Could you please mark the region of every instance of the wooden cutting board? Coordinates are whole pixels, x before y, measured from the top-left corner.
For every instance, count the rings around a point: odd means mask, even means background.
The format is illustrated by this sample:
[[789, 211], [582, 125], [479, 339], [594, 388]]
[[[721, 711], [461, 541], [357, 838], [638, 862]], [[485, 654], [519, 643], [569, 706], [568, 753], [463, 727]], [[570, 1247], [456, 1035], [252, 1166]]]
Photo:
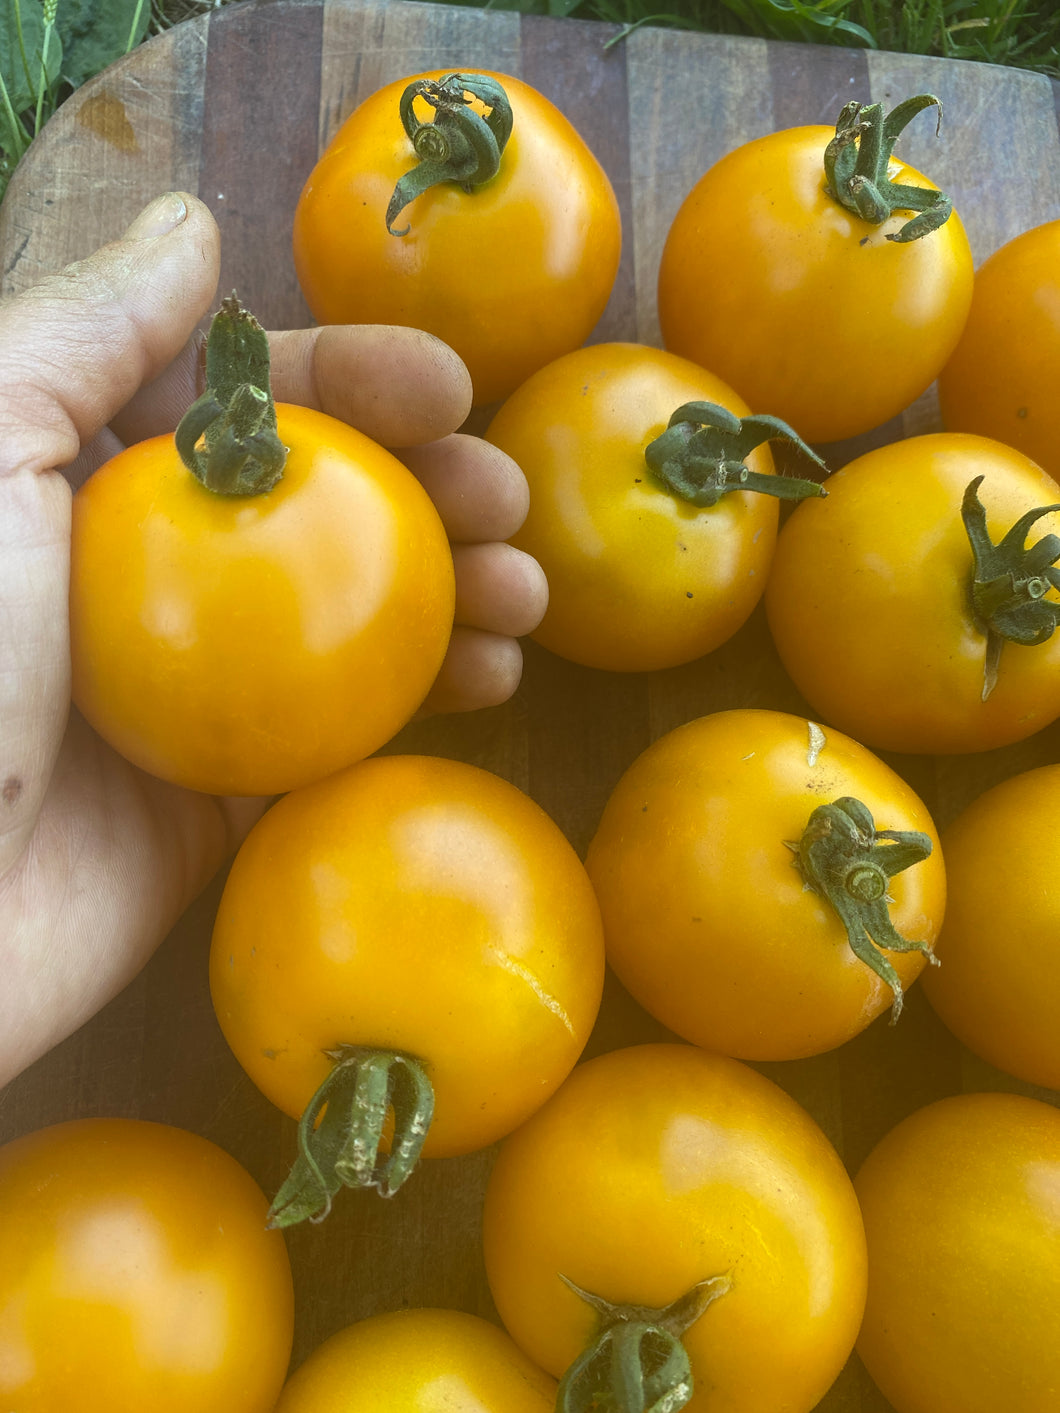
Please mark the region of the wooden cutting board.
[[[76, 93], [47, 126], [16, 173], [0, 212], [0, 259], [4, 293], [14, 293], [118, 234], [152, 196], [170, 187], [196, 191], [215, 212], [223, 234], [222, 291], [234, 286], [270, 328], [310, 322], [292, 271], [289, 242], [294, 204], [319, 151], [354, 105], [383, 83], [429, 67], [488, 68], [522, 76], [558, 104], [582, 132], [611, 175], [621, 206], [626, 244], [615, 292], [595, 337], [659, 342], [653, 288], [661, 243], [678, 204], [702, 171], [737, 143], [782, 126], [832, 121], [849, 98], [890, 103], [922, 90], [940, 95], [947, 111], [941, 139], [924, 117], [903, 140], [900, 154], [954, 195], [979, 261], [1021, 230], [1060, 215], [1058, 88], [1043, 77], [983, 65], [643, 28], [607, 50], [617, 27], [396, 0], [249, 0], [180, 26], [132, 53]], [[96, 1019], [0, 1093], [0, 1141], [68, 1117], [115, 1114], [173, 1122], [204, 1134], [238, 1157], [271, 1195], [293, 1154], [293, 1126], [258, 1094], [229, 1053], [212, 1016], [205, 962], [220, 880], [190, 910], [143, 974]], [[393, 748], [454, 756], [493, 770], [528, 790], [583, 850], [611, 786], [640, 750], [669, 727], [713, 710], [742, 706], [808, 711], [780, 667], [759, 611], [731, 644], [689, 667], [637, 677], [575, 668], [528, 644], [525, 681], [513, 701], [494, 710], [410, 726]], [[289, 1233], [298, 1300], [295, 1361], [345, 1322], [405, 1304], [447, 1305], [491, 1315], [477, 1227], [490, 1154], [426, 1164], [394, 1202], [345, 1193], [325, 1226]], [[963, 1090], [1005, 1088], [1060, 1102], [991, 1070], [952, 1041], [914, 987], [896, 1031], [882, 1020], [840, 1052], [801, 1062], [758, 1066], [810, 1109], [853, 1170], [886, 1129], [926, 1101]], [[1060, 725], [1025, 744], [970, 759], [887, 758], [923, 796], [941, 826], [981, 790], [1010, 774], [1060, 758]], [[610, 980], [590, 1053], [667, 1035]], [[831, 1413], [885, 1413], [888, 1407], [854, 1358], [821, 1407]], [[937, 410], [930, 394], [880, 435], [828, 453], [834, 467], [864, 444], [935, 428]]]

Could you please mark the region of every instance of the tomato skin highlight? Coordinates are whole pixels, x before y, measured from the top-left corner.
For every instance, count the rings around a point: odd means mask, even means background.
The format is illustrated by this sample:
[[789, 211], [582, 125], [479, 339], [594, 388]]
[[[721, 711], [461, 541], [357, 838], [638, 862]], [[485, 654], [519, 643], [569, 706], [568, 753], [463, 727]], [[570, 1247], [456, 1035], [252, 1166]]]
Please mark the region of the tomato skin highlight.
[[132, 446], [97, 471], [74, 496], [70, 607], [73, 699], [90, 724], [128, 760], [169, 782], [213, 794], [260, 795], [277, 793], [322, 777], [382, 746], [412, 716], [432, 684], [449, 642], [455, 594], [451, 556], [443, 527], [424, 489], [391, 454], [345, 424], [309, 409], [279, 404], [279, 434], [290, 450], [282, 480], [262, 496], [226, 497], [207, 490], [180, 464], [170, 435]]
[[286, 1373], [293, 1331], [293, 1285], [283, 1237], [264, 1228], [267, 1201], [248, 1173], [222, 1150], [197, 1135], [159, 1124], [121, 1119], [91, 1119], [59, 1124], [15, 1140], [0, 1149], [0, 1403], [21, 1413], [47, 1413], [76, 1408], [81, 1413], [271, 1413]]
[[561, 1275], [605, 1300], [657, 1307], [666, 1305], [708, 1277], [731, 1273], [732, 1288], [709, 1306], [683, 1338], [696, 1382], [688, 1413], [808, 1413], [834, 1380], [852, 1347], [861, 1316], [865, 1276], [863, 1231], [849, 1179], [834, 1150], [808, 1114], [773, 1083], [737, 1061], [678, 1044], [617, 1050], [579, 1065], [558, 1093], [502, 1146], [487, 1188], [484, 1216], [485, 1258], [490, 1287], [506, 1328], [533, 1359], [558, 1377], [595, 1337], [596, 1314], [560, 1280]]
[[986, 1093], [950, 1096], [914, 1113], [884, 1137], [866, 1160], [854, 1181], [865, 1219], [869, 1266], [868, 1299], [858, 1350], [869, 1372], [898, 1413], [996, 1413], [1051, 1413], [1060, 1383], [1060, 1347], [1054, 1335], [1060, 1295], [1060, 1115], [1052, 1105], [1014, 1094]]
[[435, 1111], [423, 1156], [450, 1156], [486, 1146], [524, 1120], [560, 1083], [580, 1055], [596, 1017], [603, 981], [603, 948], [598, 906], [582, 864], [553, 821], [515, 786], [477, 767], [435, 758], [390, 756], [371, 759], [281, 800], [255, 826], [236, 858], [217, 913], [210, 962], [211, 990], [219, 1023], [233, 1051], [257, 1086], [282, 1110], [297, 1119], [332, 1065], [325, 1052], [345, 1044], [395, 1049], [424, 1060], [435, 1092]]
[[376, 1315], [339, 1331], [316, 1350], [287, 1383], [275, 1413], [347, 1413], [351, 1409], [385, 1409], [387, 1413], [555, 1413], [556, 1382], [530, 1362], [504, 1331], [483, 1319], [457, 1311], [436, 1309], [411, 1309]]
[[942, 419], [947, 429], [989, 436], [1015, 448], [1060, 479], [1060, 454], [1055, 426], [1056, 391], [1060, 378], [1060, 223], [1059, 219], [1027, 230], [993, 253], [976, 271], [971, 307], [960, 341], [940, 374], [938, 390]]
[[951, 894], [938, 948], [943, 965], [924, 978], [924, 990], [934, 1010], [964, 1045], [999, 1068], [1029, 1083], [1060, 1091], [1060, 899], [1053, 814], [1060, 781], [1060, 766], [1048, 765], [1011, 777], [977, 797], [943, 833]]
[[471, 373], [477, 405], [502, 399], [536, 369], [585, 341], [606, 305], [618, 268], [621, 243], [620, 213], [611, 184], [596, 158], [564, 115], [532, 87], [511, 76], [478, 71], [500, 81], [512, 105], [514, 124], [496, 176], [467, 193], [456, 182], [441, 183], [413, 201], [398, 219], [410, 232], [398, 237], [387, 232], [384, 216], [397, 181], [416, 163], [412, 145], [398, 117], [400, 94], [417, 77], [441, 78], [447, 71], [435, 70], [386, 85], [358, 106], [338, 131], [308, 179], [294, 214], [294, 263], [303, 294], [317, 322], [395, 324], [425, 329], [456, 349]]
[[[929, 386], [956, 347], [972, 297], [973, 265], [968, 239], [956, 212], [932, 234], [902, 245], [885, 239], [905, 222], [900, 213], [876, 227], [845, 209], [825, 192], [824, 150], [835, 134], [828, 126], [806, 126], [768, 134], [730, 151], [697, 182], [674, 218], [662, 255], [658, 287], [659, 314], [664, 346], [717, 372], [757, 411], [768, 411], [786, 420], [810, 443], [840, 440], [867, 431], [899, 413]], [[930, 180], [895, 159], [889, 173], [896, 183], [932, 188]]]
[[[931, 945], [942, 923], [947, 883], [936, 831], [925, 806], [898, 775], [861, 745], [829, 728], [815, 753], [808, 721], [782, 713], [745, 709], [713, 714], [684, 724], [661, 737], [630, 765], [609, 797], [585, 862], [600, 901], [609, 962], [627, 989], [657, 1019], [694, 1044], [743, 1059], [780, 1061], [822, 1053], [852, 1038], [893, 1004], [892, 990], [851, 950], [843, 924], [825, 898], [805, 887], [792, 851], [817, 806], [851, 795], [869, 807], [877, 829], [921, 830], [934, 842], [931, 856], [890, 880], [892, 922], [904, 938]], [[922, 952], [885, 952], [905, 988], [913, 984], [926, 963]]]
[[[652, 670], [690, 661], [718, 647], [742, 626], [762, 595], [775, 540], [779, 508], [771, 496], [740, 491], [727, 494], [714, 507], [699, 508], [669, 492], [653, 477], [644, 460], [644, 448], [665, 430], [670, 415], [690, 400], [718, 403], [742, 418], [751, 410], [723, 381], [686, 360], [642, 345], [620, 343], [590, 346], [565, 356], [536, 373], [503, 404], [485, 436], [519, 462], [531, 486], [528, 518], [511, 542], [539, 559], [549, 581], [549, 606], [533, 639], [562, 657], [611, 672]], [[747, 456], [749, 470], [770, 474], [774, 461], [764, 445]]]
[[[873, 749], [930, 754], [977, 752], [1025, 739], [1060, 716], [1060, 634], [1034, 646], [1004, 643], [996, 687], [983, 702], [986, 636], [974, 619], [969, 596], [975, 562], [959, 511], [966, 486], [983, 474], [980, 496], [995, 543], [1029, 509], [1060, 503], [1060, 486], [1020, 453], [989, 439], [958, 433], [939, 433], [908, 439], [871, 451], [829, 477], [827, 499], [798, 506], [779, 535], [764, 602], [774, 643], [793, 682], [820, 717]], [[1060, 514], [1049, 514], [1033, 525], [1027, 545], [1060, 530]]]

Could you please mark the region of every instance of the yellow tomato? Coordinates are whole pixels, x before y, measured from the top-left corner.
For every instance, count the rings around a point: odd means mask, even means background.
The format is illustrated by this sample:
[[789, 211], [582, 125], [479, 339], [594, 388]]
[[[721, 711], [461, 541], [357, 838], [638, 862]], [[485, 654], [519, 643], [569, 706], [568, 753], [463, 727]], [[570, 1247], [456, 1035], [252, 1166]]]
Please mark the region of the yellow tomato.
[[446, 1156], [487, 1146], [529, 1116], [559, 1084], [578, 1058], [594, 1022], [602, 989], [603, 949], [598, 907], [584, 868], [558, 828], [536, 804], [510, 783], [468, 764], [435, 758], [391, 756], [371, 759], [284, 798], [265, 815], [242, 845], [224, 890], [213, 934], [210, 971], [213, 1000], [224, 1035], [252, 1079], [285, 1113], [298, 1118], [329, 1071], [337, 1046], [364, 1046], [403, 1052], [423, 1061], [433, 1086], [436, 1108], [424, 1148], [426, 1156]]
[[441, 1309], [413, 1309], [374, 1316], [338, 1332], [317, 1349], [288, 1382], [274, 1413], [349, 1413], [352, 1409], [384, 1413], [554, 1413], [556, 1382], [532, 1363], [500, 1328], [472, 1315]]
[[728, 1285], [682, 1335], [695, 1386], [687, 1413], [808, 1413], [830, 1387], [852, 1348], [861, 1317], [865, 1284], [864, 1236], [852, 1185], [837, 1155], [809, 1115], [772, 1082], [738, 1062], [686, 1046], [658, 1045], [615, 1051], [579, 1066], [553, 1099], [504, 1143], [488, 1184], [484, 1214], [485, 1258], [491, 1291], [506, 1327], [532, 1359], [559, 1377], [599, 1334], [598, 1314], [567, 1282], [610, 1303], [663, 1308], [712, 1277]]
[[[549, 581], [549, 606], [533, 638], [562, 657], [593, 667], [618, 671], [657, 669], [692, 660], [721, 645], [745, 622], [763, 592], [776, 538], [778, 507], [771, 495], [734, 489], [712, 505], [696, 505], [667, 488], [647, 467], [644, 449], [665, 431], [671, 414], [687, 403], [710, 402], [744, 418], [752, 410], [718, 377], [675, 355], [637, 344], [604, 344], [570, 353], [535, 374], [502, 405], [485, 436], [519, 462], [531, 486], [528, 519], [511, 542], [539, 560]], [[768, 447], [760, 444], [743, 459], [749, 471], [770, 475], [774, 465]]]
[[[967, 238], [957, 213], [930, 234], [903, 244], [890, 239], [906, 220], [898, 214], [876, 226], [841, 205], [827, 193], [823, 159], [834, 130], [812, 125], [772, 133], [742, 145], [726, 155], [698, 181], [675, 217], [662, 255], [658, 291], [660, 321], [665, 346], [714, 370], [756, 409], [769, 409], [811, 442], [827, 442], [863, 433], [897, 414], [927, 388], [951, 354], [962, 331], [972, 295], [973, 261]], [[924, 189], [934, 184], [906, 164], [893, 159], [888, 172], [891, 181]]]
[[[398, 216], [398, 235], [387, 229], [387, 212], [396, 184], [417, 162], [413, 146], [399, 116], [399, 99], [409, 83], [441, 79], [447, 71], [438, 70], [388, 84], [359, 105], [341, 126], [308, 179], [294, 214], [294, 261], [301, 287], [314, 316], [322, 323], [406, 324], [435, 334], [460, 353], [472, 376], [476, 403], [488, 403], [506, 395], [537, 368], [585, 341], [605, 307], [618, 267], [621, 236], [618, 204], [606, 173], [568, 120], [536, 90], [512, 76], [485, 73], [483, 78], [500, 82], [510, 102], [513, 124], [496, 175], [469, 190], [458, 181], [445, 181], [420, 195]], [[431, 110], [420, 98], [415, 105], [419, 122], [433, 126]]]
[[317, 779], [378, 749], [410, 719], [430, 688], [449, 643], [455, 593], [451, 555], [441, 520], [420, 484], [390, 453], [344, 423], [313, 410], [280, 404], [278, 432], [289, 451], [282, 479], [267, 492], [249, 496], [219, 494], [204, 487], [178, 459], [172, 435], [131, 446], [98, 470], [74, 496], [70, 602], [73, 701], [99, 734], [134, 764], [172, 783], [213, 794], [271, 795]]
[[868, 1297], [858, 1350], [869, 1371], [898, 1413], [1053, 1413], [1060, 1387], [1060, 1342], [1055, 1338], [1060, 1292], [1060, 1115], [1051, 1105], [1013, 1094], [986, 1093], [951, 1096], [913, 1113], [879, 1142], [854, 1181], [864, 1215], [868, 1252]]
[[844, 1043], [892, 1005], [896, 997], [887, 982], [855, 954], [840, 916], [823, 895], [807, 888], [794, 851], [817, 808], [851, 796], [867, 807], [877, 830], [918, 831], [932, 847], [930, 855], [888, 880], [890, 923], [914, 950], [892, 950], [881, 935], [882, 953], [904, 989], [917, 978], [941, 925], [945, 906], [945, 874], [935, 828], [923, 803], [894, 771], [854, 740], [788, 714], [736, 709], [691, 721], [660, 738], [626, 770], [608, 801], [586, 859], [603, 913], [608, 960], [632, 995], [663, 1023], [691, 1042], [745, 1059], [790, 1059], [819, 1053]]
[[15, 1413], [134, 1413], [271, 1413], [287, 1370], [293, 1329], [292, 1278], [282, 1235], [265, 1230], [266, 1198], [244, 1169], [221, 1150], [197, 1135], [159, 1124], [119, 1119], [91, 1119], [53, 1126], [8, 1143], [0, 1152], [0, 1406]]

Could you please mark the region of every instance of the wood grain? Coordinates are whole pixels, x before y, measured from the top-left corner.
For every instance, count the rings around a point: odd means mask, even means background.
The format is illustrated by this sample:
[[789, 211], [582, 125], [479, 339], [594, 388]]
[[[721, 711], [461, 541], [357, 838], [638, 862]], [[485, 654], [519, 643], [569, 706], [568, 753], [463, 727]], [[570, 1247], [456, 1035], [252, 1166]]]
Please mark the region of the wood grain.
[[[232, 286], [274, 327], [309, 323], [288, 256], [293, 205], [315, 157], [354, 105], [384, 82], [429, 66], [487, 67], [525, 77], [566, 111], [605, 164], [618, 194], [627, 238], [618, 282], [595, 337], [658, 342], [654, 277], [666, 229], [683, 196], [706, 167], [738, 143], [781, 126], [830, 121], [848, 98], [885, 101], [928, 89], [944, 99], [942, 136], [922, 117], [903, 141], [901, 154], [954, 194], [979, 261], [1022, 229], [1060, 215], [1059, 89], [1041, 76], [978, 65], [643, 28], [607, 51], [616, 27], [456, 7], [377, 0], [251, 0], [179, 27], [129, 55], [71, 97], [33, 145], [0, 208], [2, 291], [13, 294], [117, 235], [152, 196], [171, 187], [196, 191], [215, 212], [223, 237], [222, 292]], [[185, 916], [144, 973], [95, 1020], [0, 1093], [0, 1141], [58, 1119], [95, 1114], [138, 1115], [183, 1125], [222, 1143], [271, 1191], [278, 1187], [293, 1150], [293, 1127], [257, 1093], [227, 1050], [210, 1010], [205, 965], [219, 879]], [[497, 772], [530, 792], [583, 850], [610, 789], [634, 756], [662, 731], [706, 712], [745, 704], [806, 711], [776, 658], [760, 611], [731, 643], [696, 664], [641, 676], [606, 674], [568, 664], [529, 643], [523, 686], [506, 706], [467, 717], [415, 723], [389, 748], [455, 756]], [[394, 1203], [347, 1194], [325, 1226], [290, 1233], [299, 1310], [295, 1359], [348, 1320], [408, 1303], [451, 1305], [490, 1315], [477, 1227], [489, 1154], [426, 1164]], [[763, 1069], [810, 1109], [853, 1169], [888, 1126], [928, 1100], [965, 1089], [1000, 1088], [1058, 1098], [1008, 1079], [960, 1049], [914, 989], [898, 1029], [879, 1023], [838, 1053]], [[887, 758], [923, 795], [941, 825], [996, 779], [1060, 757], [1060, 726], [1029, 742], [973, 759]], [[667, 1034], [611, 980], [589, 1054]], [[886, 1413], [887, 1406], [854, 1359], [821, 1407], [829, 1413]], [[880, 433], [828, 450], [833, 466], [870, 443], [935, 427], [938, 411], [931, 393]]]

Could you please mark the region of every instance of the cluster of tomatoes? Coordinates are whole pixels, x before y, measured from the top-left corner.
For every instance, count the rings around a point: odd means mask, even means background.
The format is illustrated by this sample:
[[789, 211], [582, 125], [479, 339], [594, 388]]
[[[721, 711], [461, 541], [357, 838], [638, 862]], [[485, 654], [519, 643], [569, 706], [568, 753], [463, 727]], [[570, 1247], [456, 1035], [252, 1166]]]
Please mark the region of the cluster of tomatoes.
[[[552, 591], [539, 642], [572, 661], [623, 673], [691, 662], [733, 636], [762, 597], [781, 660], [824, 725], [765, 709], [721, 712], [670, 730], [627, 768], [608, 802], [584, 862], [535, 802], [486, 770], [426, 756], [369, 756], [411, 717], [441, 662], [453, 616], [453, 577], [443, 532], [423, 492], [390, 454], [322, 415], [273, 404], [263, 383], [264, 337], [246, 311], [227, 301], [209, 343], [206, 392], [174, 439], [102, 469], [77, 495], [71, 600], [75, 701], [105, 739], [154, 775], [210, 793], [284, 793], [240, 848], [216, 917], [209, 978], [219, 1025], [251, 1079], [298, 1124], [298, 1159], [271, 1206], [242, 1168], [199, 1136], [157, 1126], [96, 1119], [27, 1135], [0, 1153], [0, 1403], [24, 1413], [54, 1413], [92, 1354], [94, 1408], [223, 1413], [441, 1410], [810, 1413], [855, 1346], [898, 1413], [1043, 1413], [1060, 1388], [1060, 1116], [1050, 1104], [1009, 1094], [958, 1096], [916, 1113], [881, 1141], [853, 1182], [823, 1133], [792, 1098], [744, 1062], [816, 1055], [844, 1043], [901, 999], [922, 970], [933, 1006], [969, 1047], [1029, 1083], [1060, 1089], [1060, 979], [1047, 807], [1060, 765], [1012, 778], [974, 803], [941, 840], [922, 801], [872, 749], [955, 754], [1020, 741], [1060, 716], [1057, 455], [1044, 432], [1059, 325], [1044, 314], [1036, 363], [1016, 301], [1046, 303], [1023, 264], [1027, 249], [1060, 248], [1060, 229], [1031, 231], [990, 260], [975, 281], [960, 218], [928, 180], [892, 158], [896, 136], [933, 98], [842, 111], [837, 126], [780, 132], [735, 150], [702, 178], [677, 215], [661, 263], [658, 304], [666, 351], [626, 343], [582, 347], [606, 302], [619, 260], [619, 213], [606, 176], [574, 130], [537, 92], [507, 76], [432, 74], [383, 89], [353, 114], [310, 177], [294, 225], [298, 276], [320, 321], [422, 324], [467, 361], [480, 405], [504, 399], [485, 434], [526, 470], [532, 510], [515, 542], [541, 560]], [[332, 1337], [285, 1384], [293, 1305], [281, 1227], [325, 1217], [344, 1186], [395, 1193], [423, 1157], [467, 1153], [503, 1139], [484, 1206], [485, 1266], [504, 1331], [459, 1311], [386, 1312]], [[817, 445], [873, 428], [939, 378], [949, 432], [881, 448], [822, 480]], [[687, 1043], [622, 1048], [577, 1065], [600, 1006], [605, 956], [634, 998]], [[511, 241], [538, 242], [547, 289], [513, 267], [509, 288], [480, 281], [474, 243]], [[231, 660], [227, 690], [206, 692], [193, 645]], [[525, 194], [544, 180], [564, 190], [550, 228]], [[319, 593], [321, 561], [350, 567], [343, 601]], [[127, 553], [102, 555], [92, 528], [126, 524]], [[844, 348], [826, 311], [840, 303], [863, 311]], [[771, 440], [814, 474], [776, 474]], [[349, 241], [379, 252], [376, 270], [348, 259]], [[35, 1192], [34, 1229], [7, 1218]], [[33, 1242], [50, 1226], [53, 1257], [42, 1264]], [[379, 687], [371, 699], [351, 689], [369, 670]]]

